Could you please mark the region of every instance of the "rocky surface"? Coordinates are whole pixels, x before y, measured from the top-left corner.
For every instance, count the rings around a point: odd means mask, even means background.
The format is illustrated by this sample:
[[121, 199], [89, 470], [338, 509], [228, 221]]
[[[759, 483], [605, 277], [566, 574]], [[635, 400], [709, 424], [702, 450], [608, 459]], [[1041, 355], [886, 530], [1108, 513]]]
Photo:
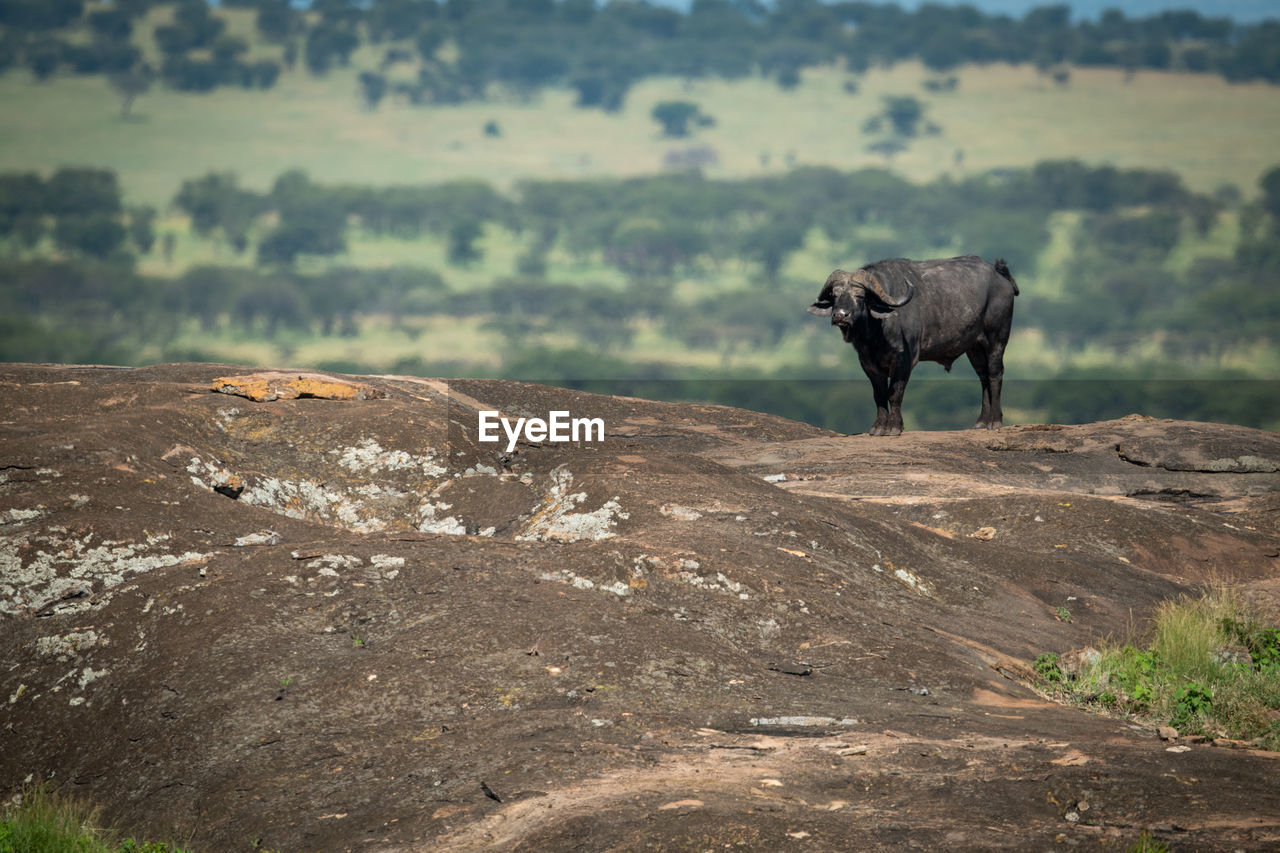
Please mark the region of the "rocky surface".
[[[1034, 689], [1029, 660], [1140, 626], [1154, 604], [1209, 580], [1238, 582], [1256, 600], [1273, 603], [1280, 588], [1280, 436], [1241, 428], [1132, 418], [1096, 424], [851, 438], [749, 411], [597, 396], [510, 382], [266, 373], [209, 364], [126, 369], [0, 365], [0, 790], [50, 778], [134, 830], [212, 850], [759, 850], [1125, 848], [1143, 831], [1183, 849], [1275, 849], [1280, 840], [1276, 755], [1198, 744], [1173, 751], [1155, 730], [1051, 703]], [[505, 447], [476, 440], [479, 410], [533, 418], [557, 409], [605, 422], [604, 441]]]

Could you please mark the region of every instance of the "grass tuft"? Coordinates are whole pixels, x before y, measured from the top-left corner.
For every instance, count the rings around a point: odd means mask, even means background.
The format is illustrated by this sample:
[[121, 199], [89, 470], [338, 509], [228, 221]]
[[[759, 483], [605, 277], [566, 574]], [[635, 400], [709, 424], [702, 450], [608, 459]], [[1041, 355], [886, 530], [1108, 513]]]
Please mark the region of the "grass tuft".
[[1145, 641], [1101, 643], [1099, 649], [1079, 656], [1084, 661], [1076, 671], [1066, 671], [1052, 652], [1039, 656], [1033, 666], [1047, 686], [1063, 698], [1079, 704], [1156, 723], [1168, 723], [1184, 734], [1247, 740], [1266, 749], [1280, 749], [1280, 630], [1263, 624], [1259, 616], [1248, 610], [1231, 589], [1219, 588], [1161, 603], [1155, 610]]
[[165, 843], [139, 842], [132, 838], [121, 839], [116, 831], [103, 826], [100, 809], [62, 795], [44, 786], [26, 788], [0, 809], [0, 853], [184, 853], [180, 848]]

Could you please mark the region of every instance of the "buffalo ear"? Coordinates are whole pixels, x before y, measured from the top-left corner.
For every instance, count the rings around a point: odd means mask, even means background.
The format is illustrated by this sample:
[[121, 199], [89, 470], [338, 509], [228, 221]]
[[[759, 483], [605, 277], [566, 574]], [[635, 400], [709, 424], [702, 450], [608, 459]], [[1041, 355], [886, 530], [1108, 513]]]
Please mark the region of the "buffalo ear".
[[833, 313], [835, 285], [847, 283], [849, 276], [848, 272], [838, 269], [831, 273], [824, 285], [817, 300], [807, 309], [808, 313], [818, 316], [829, 316]]

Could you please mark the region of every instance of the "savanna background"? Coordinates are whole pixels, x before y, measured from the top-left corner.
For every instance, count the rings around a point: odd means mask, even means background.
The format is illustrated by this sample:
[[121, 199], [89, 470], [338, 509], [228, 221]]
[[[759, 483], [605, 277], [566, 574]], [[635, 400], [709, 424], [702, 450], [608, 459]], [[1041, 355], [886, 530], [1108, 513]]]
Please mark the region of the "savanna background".
[[[1228, 18], [1192, 11], [1082, 11], [1062, 4], [1007, 15], [965, 6], [699, 0], [682, 10], [635, 0], [319, 0], [304, 7], [282, 1], [0, 0], [0, 360], [136, 364], [196, 360], [382, 373], [527, 379], [615, 393], [726, 402], [854, 432], [871, 422], [871, 398], [851, 348], [804, 310], [829, 272], [892, 256], [1005, 257], [1021, 287], [1006, 365], [1006, 421], [1085, 421], [1135, 412], [1280, 428], [1280, 151], [1280, 23], [1257, 15]], [[967, 427], [977, 411], [978, 383], [963, 361], [952, 375], [922, 364], [906, 398], [907, 427]]]

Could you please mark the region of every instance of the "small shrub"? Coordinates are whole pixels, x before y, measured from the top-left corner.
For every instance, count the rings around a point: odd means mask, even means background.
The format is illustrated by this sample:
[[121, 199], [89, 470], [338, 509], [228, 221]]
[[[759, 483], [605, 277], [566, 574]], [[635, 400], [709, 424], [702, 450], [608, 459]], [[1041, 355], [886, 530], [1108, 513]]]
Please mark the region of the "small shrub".
[[1230, 617], [1226, 617], [1221, 620], [1221, 627], [1224, 633], [1232, 637], [1249, 651], [1252, 668], [1257, 671], [1275, 670], [1280, 673], [1280, 628], [1260, 629], [1253, 625]]
[[1280, 722], [1276, 719], [1280, 704], [1280, 629], [1265, 626], [1248, 614], [1229, 590], [1212, 590], [1196, 598], [1184, 597], [1162, 603], [1155, 611], [1147, 643], [1118, 645], [1100, 644], [1096, 657], [1069, 675], [1063, 671], [1057, 654], [1041, 654], [1032, 666], [1047, 683], [1059, 685], [1073, 701], [1207, 735], [1250, 740], [1267, 749], [1280, 748]]
[[1198, 599], [1181, 598], [1161, 603], [1157, 608], [1154, 618], [1154, 634], [1151, 641], [1151, 648], [1158, 656], [1171, 681], [1179, 684], [1211, 679], [1218, 666], [1214, 654], [1231, 640], [1222, 629], [1223, 620], [1233, 618], [1236, 611], [1235, 603], [1223, 594], [1204, 596]]
[[1210, 688], [1198, 683], [1193, 683], [1180, 690], [1175, 699], [1174, 711], [1169, 723], [1180, 730], [1195, 724], [1196, 719], [1211, 712], [1213, 704], [1213, 694]]
[[157, 842], [139, 842], [132, 838], [119, 840], [118, 833], [101, 825], [99, 809], [60, 795], [45, 786], [26, 789], [9, 805], [0, 808], [0, 853], [184, 853], [179, 847]]
[[1033, 670], [1050, 684], [1058, 684], [1065, 681], [1065, 675], [1059, 664], [1059, 656], [1054, 653], [1045, 653], [1038, 656], [1033, 663]]
[[1144, 830], [1141, 834], [1137, 842], [1127, 848], [1126, 853], [1168, 853], [1170, 847], [1165, 843], [1151, 837], [1149, 833]]

